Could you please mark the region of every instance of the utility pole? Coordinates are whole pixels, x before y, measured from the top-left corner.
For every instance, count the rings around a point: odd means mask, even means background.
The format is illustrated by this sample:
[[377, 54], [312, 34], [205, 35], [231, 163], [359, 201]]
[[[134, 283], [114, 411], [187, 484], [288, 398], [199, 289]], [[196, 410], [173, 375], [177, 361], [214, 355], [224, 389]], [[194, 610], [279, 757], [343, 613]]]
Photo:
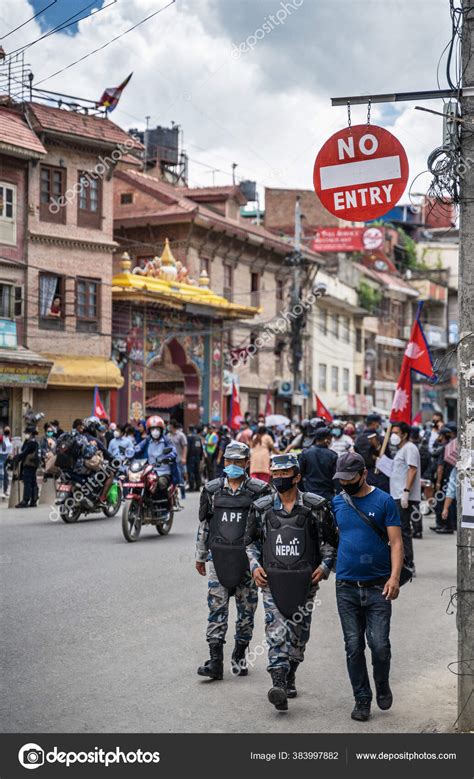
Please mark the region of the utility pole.
[[144, 172], [147, 173], [147, 168], [149, 152], [149, 124], [150, 116], [146, 116], [146, 127], [144, 137]]
[[[457, 608], [458, 648], [458, 716], [457, 727], [462, 731], [474, 731], [474, 678], [473, 674], [474, 658], [474, 567], [473, 563], [474, 529], [462, 527], [462, 481], [474, 479], [472, 456], [474, 449], [474, 224], [474, 137], [473, 131], [474, 113], [474, 97], [465, 95], [464, 89], [474, 86], [474, 0], [463, 0], [462, 51], [463, 94], [461, 100], [461, 148], [465, 171], [460, 180], [460, 239], [458, 300], [459, 304], [458, 389], [458, 449], [460, 485], [458, 493]], [[466, 459], [471, 467], [468, 471], [463, 470]]]
[[[296, 196], [294, 217], [295, 221], [294, 236], [294, 250], [289, 260], [293, 268], [293, 278], [291, 299], [293, 312], [297, 311], [296, 306], [300, 306], [301, 288], [301, 281], [300, 274], [302, 261], [301, 244], [301, 217], [300, 196]], [[303, 356], [302, 337], [302, 330], [304, 326], [303, 314], [291, 317], [291, 344], [293, 379], [293, 395], [299, 394], [299, 377], [301, 360]]]

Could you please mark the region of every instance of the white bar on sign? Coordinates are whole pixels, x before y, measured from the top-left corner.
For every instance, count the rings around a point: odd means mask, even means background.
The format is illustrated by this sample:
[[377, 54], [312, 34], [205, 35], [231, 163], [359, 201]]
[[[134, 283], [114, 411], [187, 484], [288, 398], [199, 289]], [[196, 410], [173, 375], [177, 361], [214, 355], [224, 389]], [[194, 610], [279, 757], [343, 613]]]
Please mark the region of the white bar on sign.
[[344, 187], [389, 180], [401, 178], [400, 157], [396, 156], [385, 157], [368, 160], [345, 163], [337, 165], [328, 166], [320, 168], [321, 190], [332, 189], [338, 187]]

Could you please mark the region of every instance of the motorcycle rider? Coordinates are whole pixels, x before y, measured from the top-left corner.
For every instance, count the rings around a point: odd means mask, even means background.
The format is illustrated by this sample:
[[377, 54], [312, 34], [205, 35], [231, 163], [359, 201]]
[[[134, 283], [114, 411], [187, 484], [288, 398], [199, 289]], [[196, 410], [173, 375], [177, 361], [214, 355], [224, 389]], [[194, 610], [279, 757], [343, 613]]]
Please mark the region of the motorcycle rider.
[[223, 679], [223, 650], [228, 623], [230, 596], [235, 595], [237, 614], [234, 649], [232, 656], [232, 672], [238, 676], [246, 676], [248, 671], [245, 655], [253, 633], [254, 615], [258, 600], [257, 587], [251, 576], [244, 541], [248, 511], [253, 501], [270, 491], [268, 485], [261, 480], [249, 477], [250, 449], [244, 442], [231, 441], [224, 451], [224, 476], [210, 481], [204, 486], [200, 496], [199, 523], [196, 545], [196, 569], [200, 575], [206, 576], [206, 561], [209, 561], [208, 600], [209, 611], [206, 638], [209, 645], [210, 659], [197, 669], [197, 674], [217, 681]]
[[[137, 459], [146, 459], [150, 465], [154, 465], [158, 478], [158, 492], [166, 493], [171, 483], [176, 484], [180, 483], [180, 473], [177, 464], [177, 458], [176, 451], [170, 438], [165, 433], [165, 423], [161, 416], [153, 415], [146, 420], [146, 426], [147, 435], [142, 441], [135, 446], [131, 453], [127, 450], [127, 456], [131, 456]], [[173, 462], [156, 464], [165, 457]], [[171, 451], [165, 455], [163, 450], [170, 447]]]
[[328, 501], [313, 493], [300, 491], [298, 486], [301, 479], [297, 456], [292, 453], [273, 455], [271, 463], [272, 480], [276, 493], [259, 498], [250, 509], [246, 534], [247, 550], [251, 571], [257, 585], [262, 589], [265, 614], [265, 626], [268, 651], [268, 670], [272, 678], [272, 686], [268, 693], [268, 698], [278, 711], [286, 711], [288, 707], [287, 698], [296, 698], [295, 673], [304, 656], [305, 648], [309, 639], [314, 597], [322, 579], [327, 579], [334, 563], [336, 554], [337, 536], [333, 515]]

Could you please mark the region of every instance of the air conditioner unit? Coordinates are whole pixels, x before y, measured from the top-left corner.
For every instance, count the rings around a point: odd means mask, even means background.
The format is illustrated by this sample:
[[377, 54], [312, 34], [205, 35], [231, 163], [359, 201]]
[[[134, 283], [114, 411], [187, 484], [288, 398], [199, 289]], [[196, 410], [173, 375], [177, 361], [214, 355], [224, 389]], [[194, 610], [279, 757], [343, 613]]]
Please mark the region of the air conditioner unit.
[[291, 381], [283, 380], [278, 383], [277, 391], [277, 395], [281, 397], [291, 397], [293, 394], [293, 384]]

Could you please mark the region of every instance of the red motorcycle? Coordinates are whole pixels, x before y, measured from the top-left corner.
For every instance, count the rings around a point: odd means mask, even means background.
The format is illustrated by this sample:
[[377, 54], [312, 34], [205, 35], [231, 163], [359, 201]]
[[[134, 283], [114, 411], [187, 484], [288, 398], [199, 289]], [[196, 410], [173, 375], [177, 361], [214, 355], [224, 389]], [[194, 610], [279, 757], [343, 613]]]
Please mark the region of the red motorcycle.
[[[158, 484], [159, 477], [156, 471], [156, 467], [163, 464], [168, 464], [172, 461], [166, 457], [152, 465], [146, 460], [133, 460], [129, 467], [127, 480], [123, 482], [123, 487], [127, 492], [122, 513], [122, 529], [125, 539], [129, 542], [137, 542], [143, 525], [154, 525], [159, 535], [168, 535], [172, 526], [175, 512], [182, 509], [179, 499], [179, 492], [176, 485], [171, 484], [166, 493], [159, 489]], [[163, 449], [165, 455], [170, 453], [171, 449]]]

